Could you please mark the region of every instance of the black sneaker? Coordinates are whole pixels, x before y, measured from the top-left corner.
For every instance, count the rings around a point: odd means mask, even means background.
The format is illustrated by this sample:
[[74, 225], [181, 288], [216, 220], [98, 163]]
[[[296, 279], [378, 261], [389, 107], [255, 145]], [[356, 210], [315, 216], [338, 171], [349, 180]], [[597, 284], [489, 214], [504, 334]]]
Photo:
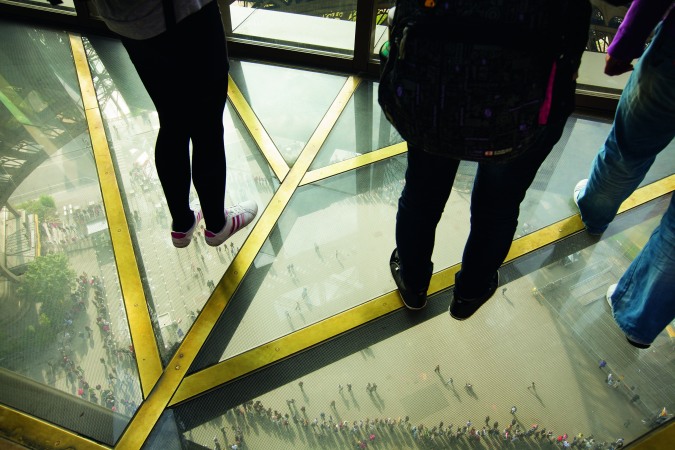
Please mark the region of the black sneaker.
[[401, 297], [406, 308], [413, 310], [419, 310], [425, 307], [427, 303], [427, 298], [426, 289], [420, 292], [416, 293], [409, 291], [405, 286], [400, 274], [400, 262], [397, 249], [394, 249], [390, 258], [390, 268], [392, 276], [398, 288]]
[[461, 297], [457, 294], [456, 287], [454, 290], [453, 298], [450, 305], [449, 312], [452, 317], [457, 320], [464, 320], [470, 317], [485, 303], [493, 296], [499, 284], [499, 273], [497, 272], [491, 281], [485, 294], [472, 299], [466, 299]]
[[642, 349], [647, 349], [651, 347], [651, 344], [643, 344], [632, 340], [626, 336], [628, 343], [637, 348]]

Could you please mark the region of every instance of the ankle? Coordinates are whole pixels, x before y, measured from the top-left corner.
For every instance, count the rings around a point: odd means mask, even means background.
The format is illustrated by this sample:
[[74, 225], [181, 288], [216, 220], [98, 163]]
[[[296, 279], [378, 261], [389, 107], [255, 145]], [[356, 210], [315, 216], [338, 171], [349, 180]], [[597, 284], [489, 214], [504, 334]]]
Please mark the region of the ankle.
[[190, 217], [184, 220], [180, 221], [172, 220], [172, 230], [178, 232], [187, 232], [194, 226], [195, 222], [195, 218], [194, 213]]
[[216, 222], [211, 221], [211, 222], [206, 223], [206, 229], [211, 232], [215, 234], [219, 233], [224, 229], [227, 224], [227, 222], [223, 217], [223, 220]]
[[468, 277], [460, 271], [456, 274], [455, 281], [455, 294], [463, 299], [469, 300], [483, 297], [493, 288], [493, 284], [496, 273], [486, 279], [475, 279]]

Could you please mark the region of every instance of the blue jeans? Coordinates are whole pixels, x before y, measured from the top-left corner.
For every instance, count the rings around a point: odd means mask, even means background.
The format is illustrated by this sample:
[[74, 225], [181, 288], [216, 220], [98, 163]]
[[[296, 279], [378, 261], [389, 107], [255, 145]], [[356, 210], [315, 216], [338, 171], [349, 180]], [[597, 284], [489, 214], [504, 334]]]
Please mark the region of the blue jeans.
[[606, 229], [615, 216], [622, 202], [628, 198], [640, 184], [654, 161], [657, 154], [667, 146], [675, 136], [675, 41], [667, 38], [657, 31], [655, 38], [643, 56], [638, 62], [625, 87], [619, 102], [613, 126], [603, 147], [593, 162], [587, 186], [579, 197], [578, 202], [583, 222], [591, 233], [601, 234]]
[[[566, 122], [566, 117], [543, 128], [533, 148], [521, 157], [504, 164], [479, 164], [471, 196], [471, 229], [463, 254], [461, 271], [456, 278], [455, 290], [464, 298], [474, 298], [483, 294], [508, 253], [518, 223], [519, 207], [540, 166], [561, 137]], [[399, 202], [396, 225], [396, 241], [400, 262], [400, 273], [406, 287], [414, 293], [428, 289], [433, 267], [431, 259], [434, 245], [436, 228], [450, 194], [459, 163], [459, 161], [429, 154], [420, 149], [409, 148], [405, 184]]]
[[663, 217], [659, 226], [655, 229], [646, 245], [633, 261], [620, 280], [611, 300], [615, 320], [622, 330], [631, 340], [643, 344], [651, 344], [658, 335], [675, 317], [675, 195], [673, 195], [668, 209]]
[[[658, 27], [654, 40], [637, 64], [624, 89], [618, 106], [614, 123], [603, 147], [594, 160], [587, 186], [578, 199], [582, 219], [588, 230], [597, 233], [603, 232], [615, 216], [622, 202], [630, 196], [644, 178], [656, 157], [675, 137], [675, 42], [663, 35]], [[631, 340], [649, 345], [675, 316], [675, 208], [672, 201], [660, 225], [621, 279], [612, 299], [615, 320]]]

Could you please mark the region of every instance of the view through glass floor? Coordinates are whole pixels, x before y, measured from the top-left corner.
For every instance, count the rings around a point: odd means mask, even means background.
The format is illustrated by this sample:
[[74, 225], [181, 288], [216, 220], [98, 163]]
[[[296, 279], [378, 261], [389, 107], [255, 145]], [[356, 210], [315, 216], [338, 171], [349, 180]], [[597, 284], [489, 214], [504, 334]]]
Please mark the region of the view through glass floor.
[[622, 438], [628, 443], [646, 432], [655, 422], [663, 407], [675, 401], [675, 376], [672, 372], [672, 337], [664, 330], [650, 350], [639, 350], [629, 345], [613, 320], [605, 296], [608, 285], [617, 281], [657, 224], [670, 199], [665, 197], [618, 217], [600, 241], [583, 232], [543, 248], [500, 269], [505, 282], [493, 299], [472, 318], [462, 323], [451, 319], [447, 313], [451, 293], [444, 292], [432, 297], [428, 309], [418, 313], [401, 310], [294, 357], [233, 382], [175, 409], [186, 439], [211, 448], [216, 442], [224, 448], [241, 441], [248, 448], [353, 448], [362, 442], [389, 449], [418, 448], [422, 443], [447, 449], [481, 439], [488, 446], [519, 439], [529, 448], [548, 448], [546, 441], [588, 439], [607, 444]]
[[[75, 411], [87, 411], [87, 417], [100, 423], [93, 438], [113, 444], [142, 401], [137, 369], [130, 346], [131, 340], [98, 177], [70, 45], [68, 33], [0, 21], [0, 136], [3, 171], [0, 195], [2, 210], [0, 232], [2, 265], [0, 313], [0, 403], [11, 405], [72, 430], [81, 431], [84, 423]], [[51, 408], [51, 401], [69, 397], [78, 408]]]
[[[387, 293], [396, 288], [389, 272], [388, 259], [395, 245], [394, 230], [398, 198], [403, 187], [406, 165], [404, 154], [326, 178], [297, 188], [277, 223], [276, 232], [272, 234], [227, 310], [193, 368], [201, 368], [233, 356]], [[562, 138], [541, 167], [522, 204], [516, 237], [523, 236], [578, 213], [570, 195], [577, 181], [585, 177], [597, 150], [609, 129], [609, 124], [576, 115], [569, 120]], [[461, 162], [450, 199], [437, 229], [433, 258], [435, 272], [459, 263], [469, 230], [470, 193], [477, 167], [475, 163]], [[643, 184], [653, 182], [667, 175], [674, 163], [672, 153], [659, 155]], [[362, 125], [356, 125], [349, 133], [356, 134]]]
[[[170, 216], [154, 165], [154, 144], [160, 126], [151, 101], [120, 43], [109, 39], [93, 37], [87, 47], [91, 69], [99, 88], [99, 99], [106, 126], [109, 131], [108, 141], [116, 163], [120, 186], [126, 206], [132, 236], [139, 251], [139, 264], [144, 268], [143, 279], [163, 359], [169, 358], [192, 324], [254, 225], [254, 223], [230, 239], [227, 245], [213, 249], [208, 247], [199, 239], [194, 239], [195, 244], [185, 249], [174, 249], [169, 238]], [[228, 102], [223, 118], [227, 156], [227, 182], [226, 201], [228, 205], [252, 198], [263, 211], [279, 183], [236, 113]], [[198, 207], [198, 199], [193, 187], [191, 194], [193, 210]]]
[[[378, 417], [374, 438], [396, 447], [394, 436], [410, 441], [397, 425], [383, 425], [381, 420], [409, 416], [419, 435], [444, 419], [444, 426], [481, 422], [488, 414], [503, 427], [513, 419], [509, 408], [516, 406], [522, 430], [535, 423], [558, 432], [593, 434], [599, 439], [634, 438], [646, 430], [640, 423], [665, 403], [672, 404], [673, 377], [664, 367], [672, 361], [669, 336], [665, 333], [650, 352], [628, 353], [601, 300], [607, 283], [617, 278], [653, 228], [660, 201], [625, 216], [640, 219], [606, 234], [601, 241], [575, 246], [577, 237], [546, 248], [505, 268], [501, 298], [473, 324], [447, 323], [447, 294], [438, 294], [428, 311], [414, 317], [402, 309], [367, 326], [202, 396], [233, 407], [251, 400], [289, 416], [289, 427], [264, 415], [235, 416], [219, 406], [185, 416], [198, 403], [193, 399], [175, 410], [194, 440], [215, 446], [214, 436], [231, 444], [238, 419], [246, 440], [285, 447], [293, 436], [298, 446], [333, 442], [320, 437], [322, 417], [360, 422], [352, 437], [370, 438], [370, 422]], [[37, 406], [21, 410], [80, 433], [79, 408], [90, 408], [97, 434], [81, 433], [112, 446], [143, 400], [111, 236], [101, 194], [102, 186], [93, 153], [67, 33], [2, 22], [0, 81], [4, 176], [0, 177], [5, 239], [1, 351], [2, 404]], [[275, 206], [270, 203], [284, 182], [251, 132], [251, 119], [230, 101], [223, 117], [228, 155], [228, 204], [253, 197], [260, 207], [259, 217], [273, 210], [275, 224], [191, 370], [199, 370], [394, 291], [387, 263], [393, 244], [396, 203], [403, 185], [405, 154], [387, 157], [365, 166], [334, 170], [334, 165], [400, 141], [376, 106], [377, 82], [361, 80], [327, 134], [310, 169], [323, 169], [318, 180], [292, 188]], [[123, 264], [138, 265], [163, 359], [171, 357], [256, 223], [218, 250], [196, 243], [182, 252], [171, 247], [168, 232], [170, 218], [152, 164], [158, 121], [152, 105], [119, 41], [92, 37], [84, 42], [136, 256]], [[287, 165], [292, 168], [350, 77], [233, 60], [232, 79]], [[572, 186], [585, 175], [609, 128], [609, 122], [576, 114], [569, 122], [564, 137], [542, 167], [523, 204], [517, 236], [523, 236], [577, 213], [571, 200]], [[437, 271], [458, 264], [468, 227], [469, 195], [476, 165], [462, 164], [441, 224], [434, 259]], [[643, 185], [672, 174], [673, 144], [656, 161]], [[24, 295], [31, 282], [44, 301], [29, 303]], [[46, 397], [78, 408], [49, 408]], [[621, 403], [634, 385], [640, 401]], [[611, 369], [616, 382], [607, 391], [605, 378]], [[620, 420], [609, 413], [622, 407], [629, 412]], [[293, 422], [305, 414], [317, 427]], [[30, 381], [33, 391], [26, 396], [23, 386]], [[351, 427], [333, 436], [340, 441]], [[596, 366], [601, 358], [608, 362], [602, 370]], [[59, 302], [43, 308], [57, 294]]]
[[[219, 328], [192, 369], [204, 367], [369, 300], [394, 289], [386, 259], [394, 246], [394, 222], [397, 198], [403, 186], [405, 155], [391, 158], [326, 178], [296, 189], [219, 324]], [[171, 356], [255, 224], [238, 233], [224, 249], [212, 250], [197, 243], [185, 251], [172, 248], [165, 231], [171, 221], [152, 162], [158, 123], [152, 104], [120, 43], [106, 38], [91, 38], [87, 47], [112, 150], [138, 256], [146, 294], [153, 309], [152, 317], [164, 361]], [[346, 76], [264, 64], [231, 60], [231, 78], [287, 165], [292, 168], [345, 82]], [[563, 136], [540, 169], [522, 205], [517, 236], [524, 235], [577, 213], [570, 197], [575, 183], [587, 174], [579, 167], [589, 167], [611, 124], [575, 114], [569, 121]], [[330, 130], [309, 170], [316, 169], [397, 143], [400, 139], [377, 106], [377, 83], [363, 79]], [[262, 213], [280, 184], [242, 120], [230, 100], [224, 114], [228, 177], [227, 201], [255, 198]], [[477, 165], [462, 162], [447, 208], [440, 225], [434, 257], [435, 271], [458, 263], [468, 230], [470, 192]], [[643, 184], [669, 175], [674, 152], [662, 152]]]
[[395, 129], [386, 119], [382, 112], [377, 100], [377, 94], [379, 83], [362, 83], [356, 90], [328, 136], [321, 149], [310, 166], [310, 170], [318, 169], [348, 159], [402, 142], [402, 138]]
[[346, 76], [247, 62], [232, 60], [230, 74], [248, 103], [255, 112], [260, 121], [289, 166], [293, 165], [346, 80]]

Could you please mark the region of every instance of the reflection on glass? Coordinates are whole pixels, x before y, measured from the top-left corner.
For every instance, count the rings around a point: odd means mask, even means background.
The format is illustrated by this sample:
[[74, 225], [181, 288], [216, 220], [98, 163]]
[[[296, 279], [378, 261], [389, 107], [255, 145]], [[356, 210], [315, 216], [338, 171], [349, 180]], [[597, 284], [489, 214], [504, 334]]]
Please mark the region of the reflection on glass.
[[14, 0], [10, 3], [14, 3], [27, 6], [28, 7], [33, 7], [37, 6], [41, 8], [45, 8], [54, 11], [71, 12], [75, 12], [74, 0], [64, 0], [59, 4], [52, 5], [48, 0]]
[[[356, 0], [330, 1], [326, 0], [312, 1], [293, 0], [289, 1], [233, 1], [230, 5], [230, 14], [232, 22], [232, 36], [279, 46], [286, 46], [347, 55], [354, 55], [354, 35], [356, 28]], [[395, 0], [378, 0], [376, 5], [375, 30], [373, 56], [377, 55], [380, 48], [387, 39], [388, 34], [386, 24], [387, 10], [396, 4]]]
[[236, 61], [231, 61], [231, 76], [239, 88], [288, 165], [292, 166], [321, 121], [348, 77], [275, 66]]
[[[253, 223], [223, 244], [215, 249], [203, 243], [203, 223], [190, 246], [185, 249], [175, 249], [170, 240], [170, 215], [154, 165], [154, 145], [159, 127], [156, 111], [121, 44], [116, 41], [92, 37], [88, 48], [92, 70], [106, 127], [109, 131], [109, 144], [114, 155], [133, 240], [138, 249], [138, 257], [144, 285], [161, 354], [165, 361], [171, 357], [253, 227]], [[254, 199], [262, 212], [278, 186], [278, 182], [235, 112], [228, 103], [223, 118], [225, 130], [224, 135], [227, 158], [227, 179], [226, 204], [231, 205], [246, 199]], [[194, 189], [191, 194], [194, 209], [199, 202]]]
[[362, 83], [357, 89], [342, 113], [311, 165], [310, 170], [317, 169], [344, 160], [401, 142], [402, 138], [385, 117], [377, 101], [378, 83]]
[[276, 45], [302, 48], [347, 55], [353, 55], [357, 0], [322, 0], [309, 2], [296, 0], [286, 1], [233, 1], [230, 6], [230, 12], [232, 23], [232, 36]]
[[[132, 416], [141, 400], [137, 371], [93, 155], [68, 36], [64, 33], [43, 30], [0, 21], [0, 135], [3, 171], [0, 193], [1, 208], [0, 261], [0, 366], [45, 386], [44, 403], [55, 397], [54, 390], [68, 393], [125, 422]], [[65, 420], [56, 408], [57, 416], [43, 418], [58, 424]], [[13, 394], [0, 388], [2, 403], [13, 404], [4, 398]], [[109, 436], [122, 430], [107, 430]]]
[[586, 50], [593, 52], [598, 52], [605, 53], [615, 34], [627, 11], [627, 6], [615, 6], [601, 0], [592, 1], [592, 11], [590, 25], [589, 38]]
[[395, 0], [379, 0], [377, 3], [377, 9], [374, 40], [374, 46], [372, 50], [372, 54], [374, 58], [379, 60], [379, 52], [382, 46], [389, 38], [389, 32], [387, 24], [388, 13], [389, 9], [395, 6], [396, 2]]
[[[210, 394], [219, 401], [196, 401], [177, 411], [178, 418], [189, 422], [184, 438], [207, 447], [216, 442], [225, 449], [236, 443], [251, 448], [365, 448], [364, 443], [384, 449], [455, 448], [472, 445], [482, 448], [545, 448], [573, 443], [580, 448], [611, 448], [620, 438], [627, 444], [672, 415], [670, 407], [675, 399], [674, 378], [670, 362], [671, 339], [664, 330], [648, 353], [629, 346], [613, 319], [604, 297], [607, 287], [626, 269], [635, 253], [647, 239], [670, 199], [665, 200], [635, 226], [622, 227], [591, 246], [579, 236], [547, 247], [503, 269], [508, 280], [474, 318], [460, 323], [449, 318], [443, 294], [430, 303], [431, 311], [421, 321], [411, 324], [407, 310], [339, 338], [332, 345], [310, 350], [280, 365], [263, 369], [269, 373], [254, 374]], [[668, 406], [664, 419], [660, 414]]]
[[[300, 0], [282, 1], [234, 1], [230, 3], [230, 12], [232, 27], [232, 36], [278, 46], [293, 47], [353, 56], [357, 13], [357, 0], [326, 1], [322, 0], [309, 2]], [[396, 4], [394, 0], [377, 0], [376, 5], [373, 56], [377, 55], [380, 47], [387, 40], [388, 34], [386, 24], [387, 10]]]

